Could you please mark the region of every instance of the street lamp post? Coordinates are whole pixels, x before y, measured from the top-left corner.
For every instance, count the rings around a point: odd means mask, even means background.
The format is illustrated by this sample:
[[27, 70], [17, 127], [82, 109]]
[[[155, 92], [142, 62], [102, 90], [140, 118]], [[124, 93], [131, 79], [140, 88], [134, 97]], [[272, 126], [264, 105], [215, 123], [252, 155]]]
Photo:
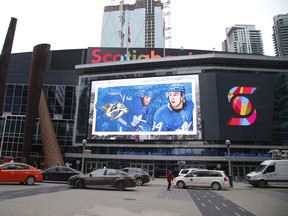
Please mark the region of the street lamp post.
[[228, 167], [229, 171], [228, 175], [230, 187], [233, 187], [233, 183], [232, 176], [231, 168], [230, 153], [230, 148], [231, 142], [230, 140], [226, 140], [225, 143], [227, 147], [228, 159]]
[[84, 160], [85, 150], [85, 146], [87, 142], [87, 140], [85, 139], [82, 140], [83, 148], [82, 157], [81, 172], [84, 173]]

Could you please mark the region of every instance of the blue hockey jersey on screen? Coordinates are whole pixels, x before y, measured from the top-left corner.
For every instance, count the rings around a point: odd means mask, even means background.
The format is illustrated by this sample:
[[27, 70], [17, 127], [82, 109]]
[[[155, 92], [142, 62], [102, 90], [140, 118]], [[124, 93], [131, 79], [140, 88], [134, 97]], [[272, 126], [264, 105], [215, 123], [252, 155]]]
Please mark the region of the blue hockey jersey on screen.
[[172, 110], [169, 103], [167, 105], [163, 106], [158, 110], [156, 112], [154, 116], [153, 131], [178, 131], [176, 132], [185, 131], [192, 131], [193, 129], [193, 115], [192, 115], [194, 107], [194, 103], [191, 101], [187, 101], [186, 99], [185, 104], [185, 105], [183, 109], [179, 111]]
[[152, 108], [149, 103], [147, 106], [143, 106], [141, 97], [135, 96], [124, 96], [122, 100], [124, 101], [122, 101], [128, 109], [128, 112], [124, 114], [121, 118], [122, 119], [118, 119], [118, 131], [147, 131], [151, 130], [152, 126]]

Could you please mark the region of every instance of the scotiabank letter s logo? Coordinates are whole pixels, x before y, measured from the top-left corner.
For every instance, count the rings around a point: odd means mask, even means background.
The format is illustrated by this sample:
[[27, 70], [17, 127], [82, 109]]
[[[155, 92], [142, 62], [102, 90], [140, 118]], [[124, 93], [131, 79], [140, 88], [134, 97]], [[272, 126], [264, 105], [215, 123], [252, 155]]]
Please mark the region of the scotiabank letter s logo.
[[228, 101], [231, 103], [234, 110], [237, 114], [241, 116], [242, 117], [235, 118], [231, 118], [227, 123], [227, 125], [234, 126], [248, 126], [252, 124], [256, 121], [257, 113], [251, 102], [247, 97], [243, 96], [244, 95], [249, 95], [253, 94], [256, 89], [256, 87], [249, 87], [237, 86], [230, 89], [230, 90], [228, 94]]

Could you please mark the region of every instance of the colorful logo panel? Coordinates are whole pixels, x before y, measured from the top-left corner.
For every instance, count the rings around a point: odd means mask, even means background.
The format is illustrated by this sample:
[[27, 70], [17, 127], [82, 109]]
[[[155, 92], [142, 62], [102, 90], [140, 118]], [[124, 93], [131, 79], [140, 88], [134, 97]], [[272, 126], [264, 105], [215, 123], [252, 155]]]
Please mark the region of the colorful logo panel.
[[227, 125], [234, 126], [248, 126], [252, 124], [256, 121], [257, 113], [251, 102], [247, 97], [241, 95], [253, 94], [256, 89], [256, 87], [248, 87], [236, 86], [231, 89], [228, 94], [228, 100], [231, 104], [232, 103], [233, 110], [239, 115], [244, 117], [238, 118], [231, 118], [227, 123]]

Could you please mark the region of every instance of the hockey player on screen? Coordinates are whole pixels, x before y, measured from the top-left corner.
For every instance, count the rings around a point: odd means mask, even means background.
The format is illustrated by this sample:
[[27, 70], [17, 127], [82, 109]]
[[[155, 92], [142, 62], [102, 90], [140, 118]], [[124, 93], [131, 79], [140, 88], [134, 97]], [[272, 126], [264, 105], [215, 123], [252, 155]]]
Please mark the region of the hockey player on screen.
[[152, 106], [150, 106], [150, 104], [152, 97], [152, 92], [149, 90], [142, 90], [142, 91], [139, 96], [122, 95], [122, 101], [128, 109], [129, 111], [125, 114], [119, 119], [118, 120], [118, 131], [147, 131], [151, 130], [152, 126]]
[[168, 98], [169, 102], [168, 104], [163, 106], [157, 110], [154, 116], [153, 131], [173, 131], [177, 132], [184, 131], [189, 131], [193, 130], [193, 119], [192, 114], [194, 107], [194, 103], [190, 100], [185, 99], [185, 87], [181, 84], [174, 84], [169, 87], [166, 93], [166, 97]]

